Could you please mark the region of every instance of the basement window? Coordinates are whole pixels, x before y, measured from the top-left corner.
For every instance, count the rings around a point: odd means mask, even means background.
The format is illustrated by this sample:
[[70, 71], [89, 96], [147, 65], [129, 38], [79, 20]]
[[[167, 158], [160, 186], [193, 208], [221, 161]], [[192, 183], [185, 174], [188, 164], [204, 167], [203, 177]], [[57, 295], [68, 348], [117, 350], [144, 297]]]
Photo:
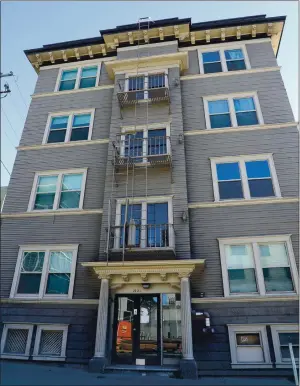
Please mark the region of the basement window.
[[25, 360], [29, 358], [30, 350], [31, 338], [32, 340], [33, 325], [29, 324], [5, 324], [3, 329], [1, 341], [1, 358], [18, 359]]
[[36, 336], [33, 355], [33, 360], [40, 360], [51, 361], [49, 360], [58, 361], [65, 361], [66, 357], [66, 348], [68, 329], [68, 325], [38, 325], [37, 328]]
[[292, 347], [292, 349], [296, 363], [299, 364], [299, 326], [296, 324], [291, 324], [279, 325], [275, 324], [271, 325], [271, 329], [272, 337], [274, 348], [276, 363], [276, 368], [288, 368], [292, 367], [292, 363], [290, 351], [290, 344]]

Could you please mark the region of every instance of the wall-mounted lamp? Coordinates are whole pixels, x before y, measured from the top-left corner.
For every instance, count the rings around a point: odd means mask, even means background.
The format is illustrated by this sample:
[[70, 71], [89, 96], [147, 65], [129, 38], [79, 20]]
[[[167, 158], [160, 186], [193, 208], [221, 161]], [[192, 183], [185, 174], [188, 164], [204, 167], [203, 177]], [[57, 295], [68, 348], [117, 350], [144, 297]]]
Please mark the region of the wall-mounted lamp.
[[178, 141], [179, 144], [182, 144], [183, 142], [183, 134], [179, 134]]
[[188, 220], [188, 215], [187, 211], [183, 211], [182, 214], [182, 220], [183, 222], [187, 222]]

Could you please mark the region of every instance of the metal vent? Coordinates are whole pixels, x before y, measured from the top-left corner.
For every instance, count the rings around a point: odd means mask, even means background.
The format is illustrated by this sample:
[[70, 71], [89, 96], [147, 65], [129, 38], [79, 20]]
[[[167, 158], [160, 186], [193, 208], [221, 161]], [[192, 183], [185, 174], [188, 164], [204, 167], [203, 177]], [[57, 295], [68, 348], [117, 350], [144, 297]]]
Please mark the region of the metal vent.
[[62, 343], [63, 337], [63, 331], [49, 330], [44, 330], [41, 332], [41, 336], [39, 350], [39, 355], [43, 355], [48, 356], [46, 355], [57, 356], [61, 356]]
[[3, 353], [12, 354], [25, 354], [26, 350], [26, 345], [29, 331], [27, 330], [29, 329], [8, 329], [6, 339], [5, 345]]

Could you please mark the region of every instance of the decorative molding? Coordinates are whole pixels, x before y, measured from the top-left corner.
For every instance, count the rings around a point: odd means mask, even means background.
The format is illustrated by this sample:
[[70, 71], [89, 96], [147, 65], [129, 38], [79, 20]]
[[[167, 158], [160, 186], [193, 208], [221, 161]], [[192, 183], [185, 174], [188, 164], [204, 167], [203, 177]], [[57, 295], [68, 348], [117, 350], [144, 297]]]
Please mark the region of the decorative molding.
[[[243, 42], [247, 45], [250, 44], [254, 44], [270, 42], [271, 44], [271, 39], [269, 38], [260, 38], [262, 39], [248, 40]], [[177, 50], [180, 52], [189, 51], [193, 51], [197, 49], [198, 48], [202, 48], [206, 45], [203, 44], [201, 45], [189, 46], [185, 47], [181, 47]], [[215, 44], [210, 44], [209, 47], [213, 50], [217, 48], [224, 47], [224, 43], [213, 43]], [[207, 39], [208, 35], [210, 38], [210, 30], [206, 30], [205, 32], [206, 36], [206, 42], [208, 42]], [[228, 43], [232, 46], [233, 45], [239, 45], [242, 43], [239, 41], [237, 42], [232, 42]]]
[[31, 97], [33, 99], [43, 97], [54, 96], [58, 96], [62, 95], [78, 93], [92, 91], [100, 91], [114, 88], [114, 85], [102, 85], [104, 86], [99, 86], [88, 88], [78, 89], [74, 89], [70, 90], [62, 91], [57, 92], [57, 91], [45, 93], [32, 94]]
[[[175, 45], [178, 46], [178, 44], [177, 40], [173, 40], [175, 41], [166, 42], [154, 43], [150, 43], [145, 46], [144, 45], [138, 46], [119, 47], [117, 48], [117, 52], [129, 51], [134, 50], [136, 50], [147, 47], [145, 48], [149, 49], [148, 48], [162, 47], [171, 45]], [[116, 60], [114, 57], [112, 60]]]
[[17, 218], [38, 217], [58, 216], [67, 215], [78, 215], [99, 214], [103, 214], [103, 209], [78, 209], [76, 210], [54, 210], [42, 212], [29, 212], [7, 213], [1, 213], [0, 217], [3, 219], [4, 218]]
[[196, 298], [192, 298], [191, 301], [194, 304], [198, 304], [225, 303], [242, 303], [246, 304], [249, 302], [276, 302], [280, 301], [284, 302], [291, 301], [295, 301], [299, 302], [299, 296], [295, 294], [290, 294], [292, 295], [280, 295], [282, 296], [274, 295], [269, 295], [261, 296], [259, 295], [255, 297], [247, 296], [233, 297], [235, 296], [227, 297], [218, 297]]
[[[76, 67], [77, 65], [82, 66], [90, 66], [102, 63], [103, 62], [109, 61], [116, 60], [116, 56], [112, 56], [114, 57], [101, 58], [88, 60], [81, 60], [77, 62], [76, 63]], [[58, 68], [66, 69], [75, 67], [74, 66], [74, 62], [70, 63], [69, 61], [69, 63], [65, 63], [52, 65], [44, 66], [40, 68], [40, 71]]]
[[185, 80], [199, 79], [215, 77], [229, 76], [240, 75], [268, 72], [279, 71], [281, 70], [281, 66], [276, 66], [272, 67], [257, 68], [242, 70], [236, 71], [232, 71], [213, 73], [188, 75], [180, 76], [180, 80], [184, 81]]
[[230, 201], [210, 202], [189, 203], [187, 208], [192, 209], [212, 207], [237, 206], [248, 205], [274, 204], [291, 203], [298, 203], [300, 198], [296, 197], [280, 197], [276, 198], [257, 199], [245, 200], [245, 199], [238, 201]]
[[284, 129], [292, 127], [294, 127], [298, 130], [297, 128], [298, 122], [286, 122], [288, 123], [270, 124], [256, 125], [250, 126], [246, 126], [230, 128], [208, 129], [189, 130], [184, 132], [184, 136], [202, 135], [211, 134], [229, 133], [244, 132], [259, 130], [277, 129], [280, 128]]
[[160, 276], [162, 281], [166, 281], [167, 279], [167, 274], [165, 273], [161, 273]]
[[103, 144], [108, 144], [109, 142], [109, 138], [105, 139], [90, 140], [80, 141], [69, 142], [55, 143], [48, 143], [40, 145], [19, 146], [15, 148], [19, 151], [34, 150], [38, 150], [52, 148], [70, 147], [79, 146]]

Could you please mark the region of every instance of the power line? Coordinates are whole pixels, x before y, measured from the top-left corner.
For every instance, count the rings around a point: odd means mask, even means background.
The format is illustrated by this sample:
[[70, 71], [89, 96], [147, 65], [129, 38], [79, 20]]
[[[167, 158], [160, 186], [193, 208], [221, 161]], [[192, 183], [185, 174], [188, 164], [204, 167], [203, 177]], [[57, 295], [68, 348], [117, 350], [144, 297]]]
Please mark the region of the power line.
[[10, 138], [6, 132], [5, 130], [3, 131], [7, 138], [10, 143], [15, 150], [16, 145], [14, 145], [10, 139]]
[[3, 110], [4, 115], [6, 118], [8, 122], [16, 137], [18, 140], [18, 135], [16, 131], [14, 129], [9, 119], [2, 106], [1, 107], [2, 112]]
[[22, 115], [19, 110], [19, 109], [15, 103], [13, 99], [14, 98], [10, 98], [10, 99], [14, 106], [15, 110], [20, 118], [23, 125], [23, 121], [24, 122], [26, 118], [22, 116]]
[[22, 93], [17, 82], [16, 77], [17, 76], [13, 75], [14, 80], [16, 84], [18, 90], [22, 100], [27, 110], [28, 108], [28, 106], [25, 100], [25, 98], [24, 98]]
[[8, 169], [5, 165], [3, 161], [1, 159], [1, 163], [9, 175], [11, 176], [11, 174]]

